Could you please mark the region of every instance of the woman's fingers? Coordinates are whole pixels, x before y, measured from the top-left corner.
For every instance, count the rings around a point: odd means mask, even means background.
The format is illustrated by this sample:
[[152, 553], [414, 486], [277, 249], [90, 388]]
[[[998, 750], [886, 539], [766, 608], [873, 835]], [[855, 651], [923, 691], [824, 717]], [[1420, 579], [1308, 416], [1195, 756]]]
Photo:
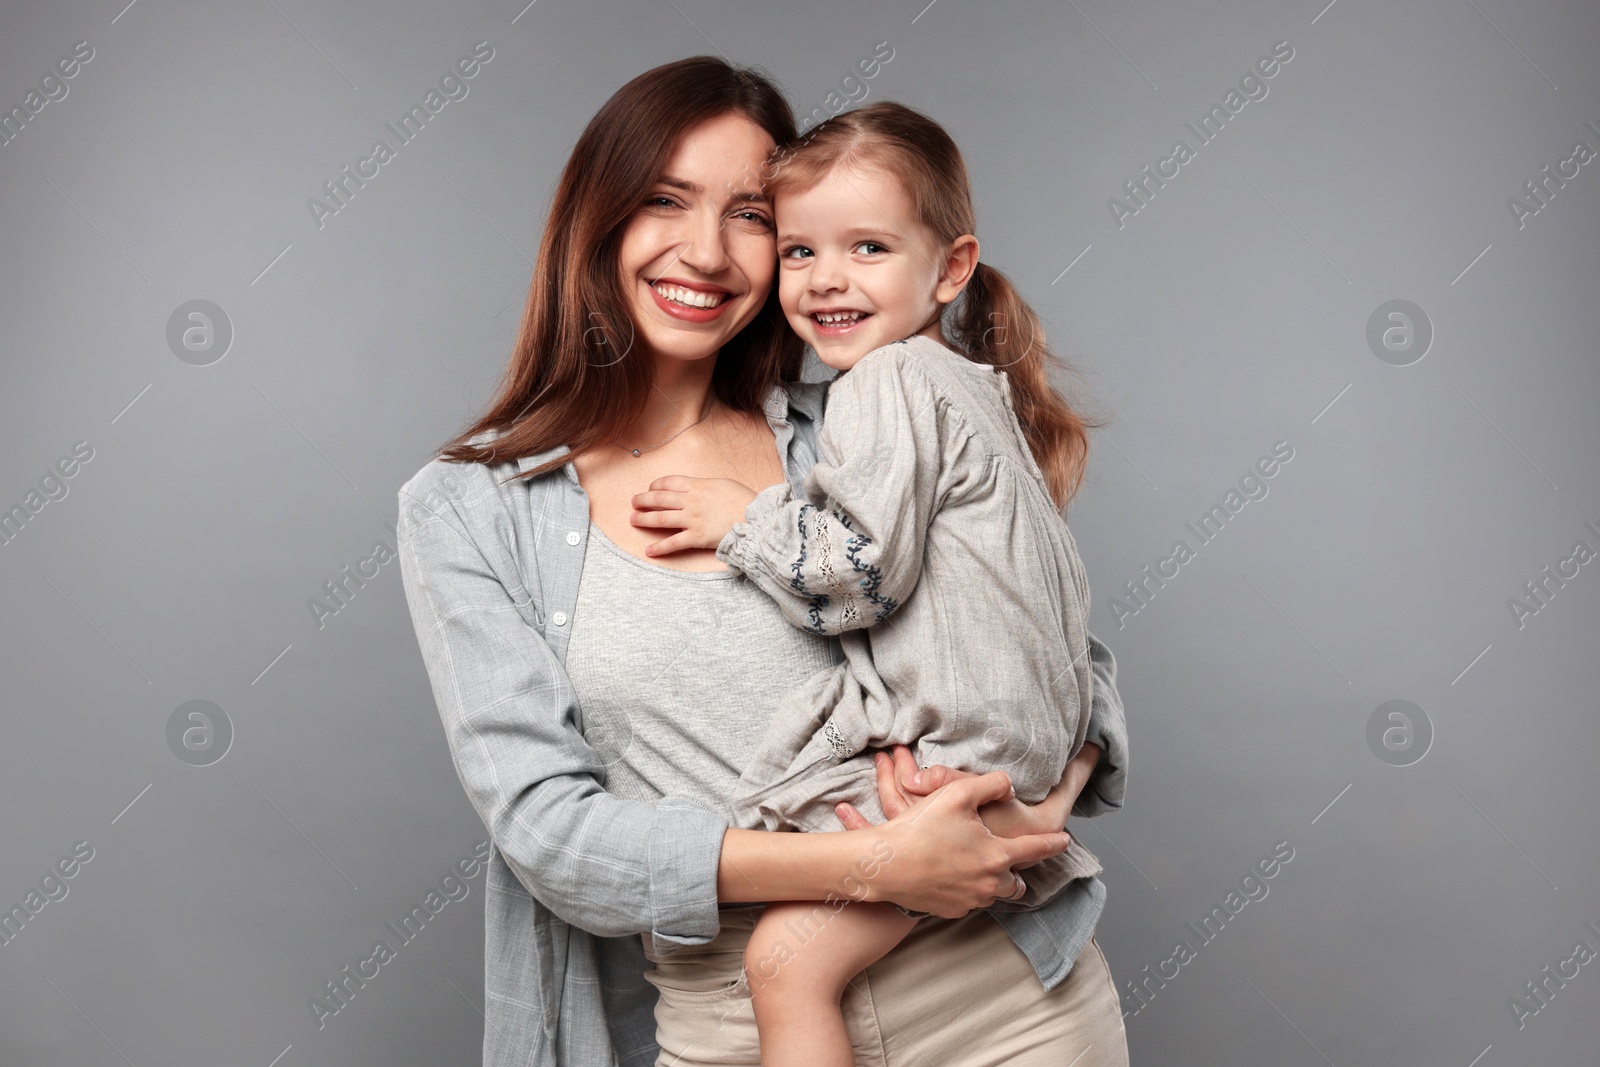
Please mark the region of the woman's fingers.
[[[1066, 850], [1072, 838], [1064, 832], [1025, 834], [1011, 839], [993, 835], [976, 814], [982, 805], [1015, 798], [1011, 782], [1004, 770], [986, 774], [957, 778], [933, 796], [915, 797], [909, 807], [878, 829], [892, 847], [896, 862], [880, 866], [874, 897], [947, 918], [958, 918], [973, 909], [986, 907], [1015, 889], [1012, 868], [1023, 868]], [[892, 784], [894, 757], [874, 756], [882, 781], [885, 771]]]
[[[905, 746], [897, 746], [896, 759], [896, 768], [902, 790], [910, 795], [929, 795], [946, 784], [957, 779], [975, 776], [974, 772], [966, 771], [937, 764], [919, 770]], [[903, 761], [900, 756], [902, 750], [906, 754]]]
[[922, 788], [919, 784], [914, 787], [913, 782], [920, 782], [920, 770], [908, 746], [896, 743], [892, 748], [892, 762], [896, 784], [902, 793], [913, 793], [917, 795], [925, 795], [932, 790]]
[[[880, 751], [874, 753], [874, 759], [880, 804], [887, 818], [894, 818], [909, 807], [912, 799], [899, 789], [897, 768], [898, 756], [893, 760], [886, 754]], [[905, 746], [896, 746], [903, 750]]]
[[958, 803], [975, 811], [978, 806], [992, 801], [1013, 799], [1015, 794], [1006, 771], [996, 771], [959, 779], [945, 786], [945, 792], [955, 795]]
[[873, 825], [852, 805], [847, 802], [841, 802], [836, 805], [836, 814], [845, 830], [867, 829]]
[[1004, 839], [1002, 839], [1008, 853], [1010, 867], [1027, 867], [1044, 859], [1060, 854], [1068, 848], [1071, 842], [1071, 836], [1064, 831]]

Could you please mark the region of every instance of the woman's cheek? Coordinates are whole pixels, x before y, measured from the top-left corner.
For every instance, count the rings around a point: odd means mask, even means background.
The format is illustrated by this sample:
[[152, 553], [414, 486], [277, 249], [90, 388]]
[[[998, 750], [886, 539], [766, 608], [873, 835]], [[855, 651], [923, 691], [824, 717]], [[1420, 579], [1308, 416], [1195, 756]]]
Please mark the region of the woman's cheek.
[[777, 267], [776, 246], [775, 239], [769, 234], [743, 234], [737, 239], [735, 255], [742, 271], [751, 288], [752, 293], [758, 293], [763, 303], [772, 284]]

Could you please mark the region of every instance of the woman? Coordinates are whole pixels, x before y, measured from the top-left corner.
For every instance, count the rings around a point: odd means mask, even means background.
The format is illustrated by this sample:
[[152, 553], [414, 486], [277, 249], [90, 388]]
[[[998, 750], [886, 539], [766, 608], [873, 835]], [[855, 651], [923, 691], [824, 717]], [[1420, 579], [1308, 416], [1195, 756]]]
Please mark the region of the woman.
[[[1121, 806], [1127, 739], [1109, 650], [1091, 638], [1097, 692], [1089, 739], [1054, 793], [1031, 812], [1037, 833], [1004, 840], [988, 833], [974, 813], [985, 803], [1012, 803], [1004, 774], [917, 773], [905, 750], [879, 758], [884, 825], [841, 810], [848, 833], [780, 834], [729, 827], [719, 808], [777, 700], [838, 655], [831, 643], [789, 627], [759, 588], [732, 579], [709, 549], [644, 559], [659, 531], [630, 525], [635, 496], [664, 474], [735, 478], [757, 491], [786, 479], [798, 489], [812, 461], [826, 385], [795, 383], [801, 354], [776, 305], [771, 214], [759, 181], [767, 154], [795, 131], [780, 92], [761, 76], [703, 56], [654, 69], [628, 83], [602, 107], [574, 147], [553, 202], [516, 350], [491, 410], [401, 488], [398, 536], [407, 598], [459, 777], [495, 842], [486, 882], [486, 1064], [756, 1063], [747, 987], [697, 988], [693, 960], [767, 900], [887, 899], [952, 921], [927, 921], [845, 996], [862, 1031], [862, 1061], [899, 1065], [924, 1045], [948, 1053], [941, 1063], [1007, 1063], [1045, 1036], [1094, 1046], [1078, 1065], [1127, 1062], [1117, 996], [1092, 932], [1106, 893], [1098, 878], [1079, 881], [1041, 910], [990, 917], [981, 910], [1020, 885], [1012, 870], [1064, 851], [1066, 814], [1087, 783], [1078, 811], [1091, 815]], [[658, 1046], [652, 1011], [657, 992], [724, 1007], [722, 1027], [669, 1054]]]

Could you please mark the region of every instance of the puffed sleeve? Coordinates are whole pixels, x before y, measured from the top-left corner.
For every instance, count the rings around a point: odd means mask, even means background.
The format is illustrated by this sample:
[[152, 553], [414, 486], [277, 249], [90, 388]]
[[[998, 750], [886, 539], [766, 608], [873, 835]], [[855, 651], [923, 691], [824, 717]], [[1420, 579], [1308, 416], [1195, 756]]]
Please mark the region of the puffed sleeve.
[[438, 511], [402, 489], [397, 537], [404, 591], [458, 777], [503, 858], [529, 892], [564, 921], [601, 936], [651, 933], [657, 946], [705, 943], [718, 932], [716, 879], [726, 820], [685, 797], [667, 797], [651, 804], [624, 799], [603, 789], [603, 764], [577, 727], [575, 694], [565, 669], [534, 624], [527, 594], [515, 576], [498, 573], [486, 556], [449, 503]]
[[890, 345], [870, 353], [832, 383], [818, 442], [819, 457], [804, 481], [806, 500], [797, 499], [787, 481], [762, 490], [717, 547], [717, 558], [744, 573], [765, 590], [794, 625], [825, 636], [868, 627], [889, 618], [914, 589], [921, 569], [926, 529], [942, 496], [943, 429], [934, 385], [905, 358], [903, 345]]

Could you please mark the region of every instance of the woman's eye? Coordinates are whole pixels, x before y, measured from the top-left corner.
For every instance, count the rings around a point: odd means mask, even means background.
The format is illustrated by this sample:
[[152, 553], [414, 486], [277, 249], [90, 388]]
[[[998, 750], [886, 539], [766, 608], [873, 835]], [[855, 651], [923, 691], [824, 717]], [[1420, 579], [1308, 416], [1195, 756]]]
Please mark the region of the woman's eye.
[[736, 213], [735, 217], [740, 220], [754, 223], [760, 226], [770, 228], [773, 222], [765, 215], [758, 211], [748, 210]]
[[645, 206], [650, 207], [672, 207], [676, 206], [676, 202], [670, 197], [662, 195], [648, 197], [645, 202]]

